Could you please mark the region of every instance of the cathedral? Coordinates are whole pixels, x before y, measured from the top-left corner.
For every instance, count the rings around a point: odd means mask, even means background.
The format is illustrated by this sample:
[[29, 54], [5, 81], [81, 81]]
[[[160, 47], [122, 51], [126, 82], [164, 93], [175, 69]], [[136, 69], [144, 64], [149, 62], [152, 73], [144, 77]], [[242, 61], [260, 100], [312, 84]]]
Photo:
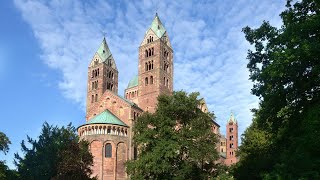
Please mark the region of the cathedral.
[[[138, 76], [133, 76], [124, 92], [124, 97], [118, 95], [118, 80], [119, 74], [116, 63], [109, 48], [105, 38], [103, 38], [101, 45], [95, 53], [88, 67], [87, 95], [86, 116], [86, 122], [82, 125], [78, 127], [78, 133], [80, 137], [86, 140], [90, 143], [90, 150], [94, 158], [93, 172], [93, 176], [97, 176], [99, 180], [119, 179], [128, 179], [124, 164], [127, 160], [136, 159], [138, 151], [133, 145], [132, 139], [133, 135], [132, 129], [137, 119], [143, 112], [147, 111], [153, 114], [157, 105], [157, 97], [161, 94], [172, 94], [173, 90], [173, 74], [174, 70], [173, 55], [173, 51], [168, 34], [164, 26], [156, 14], [139, 47], [138, 68]], [[220, 134], [219, 124], [212, 120], [212, 131], [216, 133], [220, 138], [220, 142], [215, 145], [220, 155], [220, 162], [228, 165], [238, 162], [234, 152], [238, 147], [238, 126], [235, 117], [231, 114], [227, 124], [227, 134], [226, 138]], [[204, 99], [200, 109], [207, 113], [207, 108]]]

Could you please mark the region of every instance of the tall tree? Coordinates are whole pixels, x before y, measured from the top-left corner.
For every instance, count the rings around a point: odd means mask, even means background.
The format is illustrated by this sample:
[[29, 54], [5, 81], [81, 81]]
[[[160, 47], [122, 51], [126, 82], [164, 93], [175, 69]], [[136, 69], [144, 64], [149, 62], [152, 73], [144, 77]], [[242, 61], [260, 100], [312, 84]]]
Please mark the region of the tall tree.
[[217, 141], [216, 135], [212, 132], [211, 128], [214, 117], [213, 113], [204, 113], [198, 108], [200, 104], [200, 100], [198, 99], [199, 93], [192, 93], [188, 95], [184, 92], [174, 92], [172, 96], [162, 95], [158, 97], [158, 103], [156, 112], [154, 114], [144, 113], [135, 123], [133, 131], [134, 135], [133, 140], [139, 152], [137, 160], [132, 160], [127, 163], [127, 171], [132, 179], [206, 179], [213, 174], [214, 168], [214, 161], [218, 159], [218, 154], [215, 145]]
[[[10, 170], [6, 164], [5, 165], [5, 161], [1, 161], [0, 159], [0, 179], [4, 179], [8, 180], [15, 179], [17, 178], [15, 170]], [[5, 155], [9, 150], [9, 144], [11, 144], [11, 142], [7, 136], [2, 132], [0, 132], [0, 151], [2, 151]]]
[[241, 159], [234, 173], [238, 179], [245, 179], [249, 173], [252, 178], [259, 179], [263, 178], [270, 179], [278, 178], [285, 179], [320, 179], [320, 143], [319, 139], [320, 135], [320, 55], [320, 2], [316, 0], [310, 0], [294, 1], [288, 0], [286, 10], [280, 14], [284, 25], [279, 29], [271, 26], [268, 22], [264, 22], [259, 28], [253, 29], [246, 27], [242, 30], [245, 34], [247, 41], [254, 45], [255, 50], [249, 50], [248, 55], [249, 62], [248, 67], [251, 73], [250, 78], [254, 83], [252, 93], [260, 98], [260, 106], [258, 110], [255, 110], [255, 117], [251, 126], [247, 129], [242, 137], [242, 142], [239, 153]]
[[90, 169], [93, 163], [93, 158], [88, 148], [88, 143], [84, 141], [80, 141], [76, 133], [76, 129], [70, 124], [66, 127], [61, 127], [61, 128], [44, 123], [42, 129], [42, 131], [37, 141], [27, 136], [27, 141], [31, 147], [27, 147], [23, 140], [21, 144], [24, 155], [22, 158], [19, 154], [15, 154], [15, 163], [17, 167], [20, 178], [25, 180], [42, 179], [93, 179], [89, 177], [92, 173]]
[[0, 151], [1, 151], [5, 154], [8, 152], [9, 148], [9, 144], [11, 144], [11, 143], [8, 137], [2, 132], [0, 132]]

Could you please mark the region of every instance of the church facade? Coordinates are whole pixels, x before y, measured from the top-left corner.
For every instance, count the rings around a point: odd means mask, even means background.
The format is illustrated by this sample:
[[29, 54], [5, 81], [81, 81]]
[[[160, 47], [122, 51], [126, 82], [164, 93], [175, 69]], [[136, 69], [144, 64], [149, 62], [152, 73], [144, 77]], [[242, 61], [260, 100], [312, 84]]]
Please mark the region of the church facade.
[[[118, 95], [118, 81], [119, 73], [117, 69], [116, 62], [108, 46], [105, 37], [91, 60], [88, 69], [87, 94], [86, 122], [78, 128], [78, 133], [80, 137], [90, 142], [90, 151], [94, 157], [93, 176], [97, 176], [100, 179], [128, 179], [125, 169], [124, 163], [128, 160], [135, 159], [137, 155], [137, 150], [133, 145], [132, 139], [133, 135], [132, 129], [137, 119], [142, 113], [147, 111], [151, 113], [155, 112], [157, 101], [157, 97], [161, 94], [172, 94], [173, 90], [173, 74], [174, 70], [173, 63], [173, 51], [168, 34], [157, 14], [156, 14], [142, 41], [139, 48], [138, 67], [138, 75], [131, 79], [124, 93], [124, 97]], [[235, 151], [238, 145], [237, 123], [232, 115], [227, 123], [227, 128], [233, 128], [225, 139], [220, 134], [219, 125], [213, 120], [212, 130], [221, 137], [216, 147], [221, 155], [221, 161], [229, 165], [236, 162]], [[208, 109], [204, 101], [200, 108], [207, 113]], [[228, 140], [228, 136], [233, 136], [232, 140]], [[225, 144], [220, 143], [224, 140]]]

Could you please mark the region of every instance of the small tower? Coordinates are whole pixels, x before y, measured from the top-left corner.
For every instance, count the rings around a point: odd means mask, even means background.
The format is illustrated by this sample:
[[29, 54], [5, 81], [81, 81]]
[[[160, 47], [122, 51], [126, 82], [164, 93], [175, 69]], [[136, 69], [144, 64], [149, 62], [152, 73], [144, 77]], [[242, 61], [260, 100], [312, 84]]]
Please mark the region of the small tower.
[[139, 107], [145, 111], [154, 112], [157, 104], [157, 97], [161, 94], [171, 94], [173, 90], [173, 52], [167, 32], [160, 20], [157, 14], [156, 14], [149, 28], [146, 33], [144, 38], [139, 48], [139, 56], [138, 79], [138, 103]]
[[105, 38], [103, 40], [100, 46], [93, 57], [89, 65], [88, 69], [88, 73], [87, 96], [87, 113], [99, 100], [99, 99], [106, 90], [113, 91], [116, 95], [118, 92], [118, 72], [115, 61], [110, 51]]
[[226, 157], [225, 164], [229, 166], [237, 162], [238, 161], [235, 153], [238, 148], [238, 124], [232, 112], [226, 126], [226, 135], [227, 133], [226, 140], [227, 144], [226, 151]]

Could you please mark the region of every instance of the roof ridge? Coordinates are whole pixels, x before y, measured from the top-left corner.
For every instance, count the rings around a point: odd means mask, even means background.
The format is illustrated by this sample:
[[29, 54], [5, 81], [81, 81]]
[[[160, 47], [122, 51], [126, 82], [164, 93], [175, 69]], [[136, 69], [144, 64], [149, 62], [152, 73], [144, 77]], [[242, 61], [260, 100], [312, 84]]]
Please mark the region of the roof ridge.
[[151, 29], [156, 35], [156, 37], [157, 35], [159, 39], [160, 38], [165, 34], [166, 30], [159, 17], [157, 13], [156, 14], [151, 24], [149, 29]]
[[128, 103], [129, 105], [134, 106], [138, 108], [143, 111], [137, 104], [119, 95], [109, 90], [106, 91], [110, 92], [121, 99]]
[[110, 61], [112, 67], [117, 70], [117, 67], [114, 59], [110, 49], [108, 45], [105, 37], [104, 36], [103, 40], [100, 45], [97, 51], [96, 52], [100, 58], [101, 58], [102, 62], [107, 63], [106, 61], [110, 59], [111, 63]]
[[133, 76], [130, 80], [126, 89], [127, 89], [138, 86], [138, 75], [137, 74]]
[[[120, 119], [109, 110], [107, 109], [105, 109], [105, 110], [88, 120], [85, 124], [101, 124], [99, 123], [108, 124], [112, 124], [124, 126], [129, 126], [126, 124]], [[107, 115], [107, 114], [111, 116], [114, 119], [109, 119]], [[114, 122], [114, 120], [118, 121], [119, 122]], [[98, 122], [93, 122], [96, 121]]]

